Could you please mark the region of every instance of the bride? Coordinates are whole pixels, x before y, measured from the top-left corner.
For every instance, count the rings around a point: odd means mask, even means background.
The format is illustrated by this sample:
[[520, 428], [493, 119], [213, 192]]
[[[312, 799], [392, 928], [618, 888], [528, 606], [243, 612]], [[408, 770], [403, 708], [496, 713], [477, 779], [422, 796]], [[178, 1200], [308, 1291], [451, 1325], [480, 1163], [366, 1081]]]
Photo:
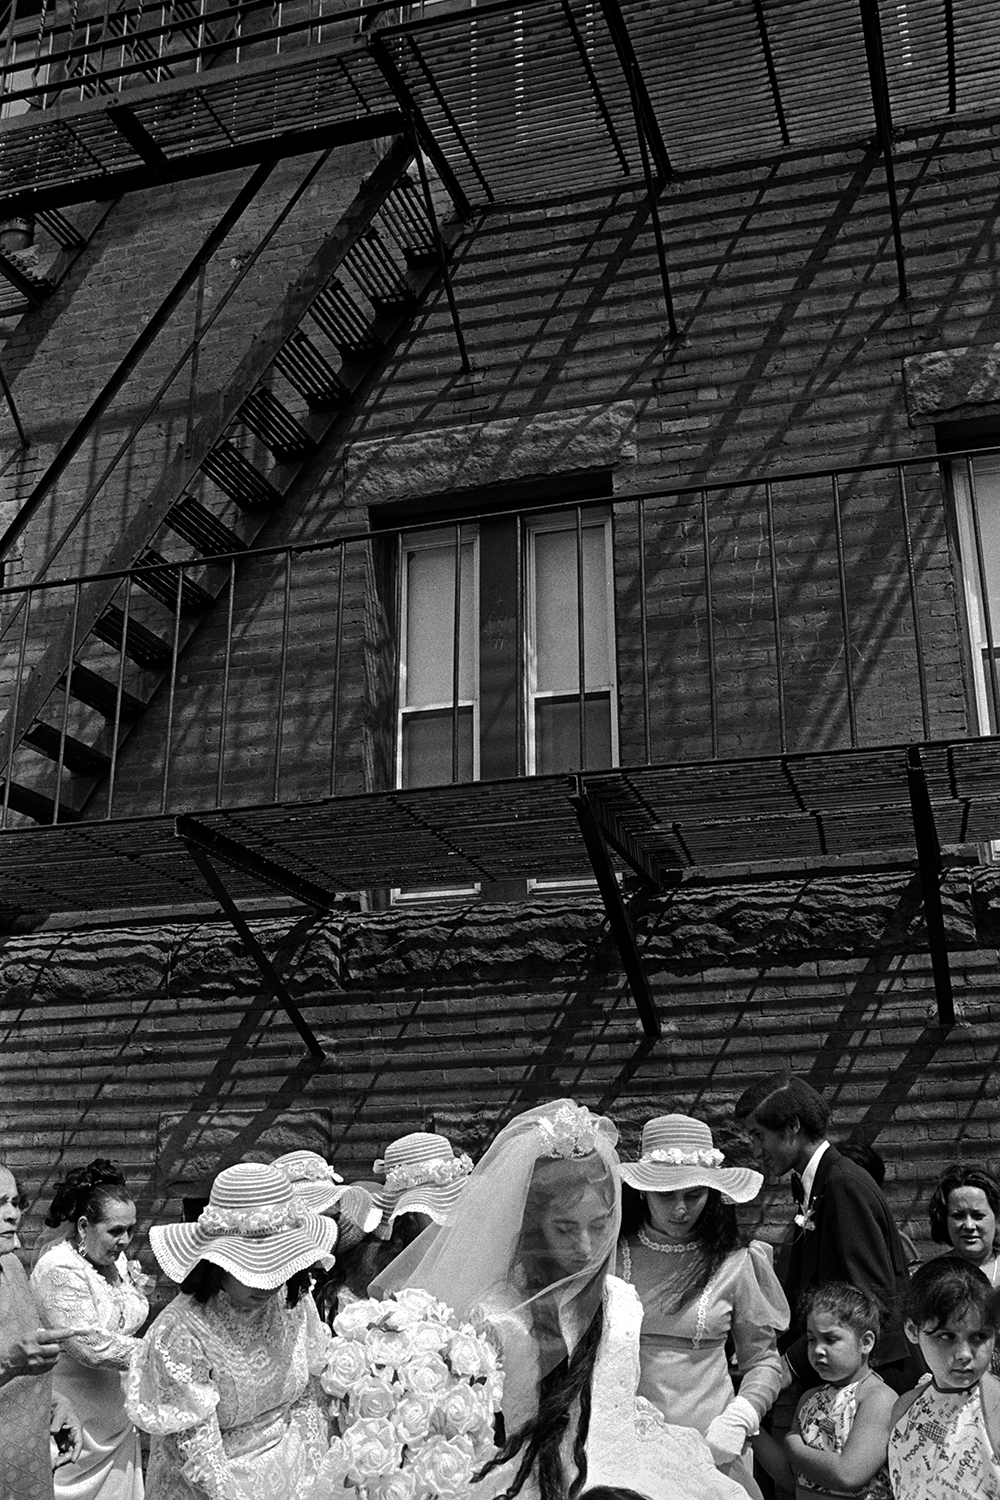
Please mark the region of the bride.
[[746, 1500], [744, 1490], [716, 1470], [709, 1448], [695, 1430], [668, 1425], [651, 1404], [638, 1397], [641, 1305], [634, 1289], [610, 1274], [620, 1225], [617, 1131], [612, 1123], [565, 1099], [521, 1113], [502, 1130], [472, 1174], [447, 1224], [419, 1237], [373, 1283], [372, 1294], [390, 1294], [408, 1286], [422, 1287], [452, 1307], [461, 1319], [484, 1322], [493, 1332], [505, 1370], [500, 1450], [471, 1490], [474, 1500], [521, 1496], [526, 1500], [574, 1500], [587, 1485], [625, 1487], [653, 1500]]

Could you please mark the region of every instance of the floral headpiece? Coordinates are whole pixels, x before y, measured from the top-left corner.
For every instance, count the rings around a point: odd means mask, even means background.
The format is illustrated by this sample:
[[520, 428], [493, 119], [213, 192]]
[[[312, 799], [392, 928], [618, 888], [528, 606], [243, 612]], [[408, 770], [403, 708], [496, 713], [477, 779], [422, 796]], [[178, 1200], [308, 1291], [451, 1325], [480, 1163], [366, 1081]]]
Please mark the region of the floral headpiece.
[[222, 1208], [216, 1205], [209, 1204], [198, 1217], [197, 1224], [201, 1234], [210, 1237], [237, 1235], [247, 1238], [265, 1238], [287, 1229], [295, 1229], [301, 1227], [303, 1220], [301, 1212], [293, 1202], [284, 1205], [274, 1204], [251, 1210], [239, 1208]]
[[548, 1157], [561, 1159], [586, 1156], [595, 1150], [601, 1122], [590, 1110], [571, 1101], [564, 1101], [550, 1114], [541, 1116], [535, 1121], [536, 1128], [545, 1136], [545, 1148], [543, 1154]]

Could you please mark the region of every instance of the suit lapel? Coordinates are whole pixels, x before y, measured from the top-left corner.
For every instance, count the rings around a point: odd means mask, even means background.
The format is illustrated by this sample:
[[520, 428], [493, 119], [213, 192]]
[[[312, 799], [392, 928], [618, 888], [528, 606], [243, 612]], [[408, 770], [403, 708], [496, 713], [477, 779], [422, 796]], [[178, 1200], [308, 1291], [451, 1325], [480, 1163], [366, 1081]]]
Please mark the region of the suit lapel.
[[833, 1146], [829, 1146], [820, 1159], [813, 1182], [809, 1203], [809, 1215], [814, 1227], [802, 1233], [801, 1266], [800, 1289], [810, 1285], [815, 1276], [819, 1259], [822, 1217], [824, 1212], [827, 1182], [834, 1162], [840, 1155]]

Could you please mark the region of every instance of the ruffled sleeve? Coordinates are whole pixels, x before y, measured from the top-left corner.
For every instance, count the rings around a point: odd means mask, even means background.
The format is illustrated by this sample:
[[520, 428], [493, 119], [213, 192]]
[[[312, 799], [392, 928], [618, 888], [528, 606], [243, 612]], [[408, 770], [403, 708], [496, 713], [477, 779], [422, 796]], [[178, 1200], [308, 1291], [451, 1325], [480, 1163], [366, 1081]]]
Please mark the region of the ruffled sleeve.
[[331, 1329], [321, 1319], [312, 1295], [307, 1293], [303, 1298], [305, 1309], [305, 1341], [307, 1364], [310, 1376], [318, 1376], [323, 1372], [332, 1341]]
[[788, 1327], [790, 1319], [788, 1303], [773, 1269], [768, 1247], [758, 1240], [750, 1243], [733, 1292], [732, 1333], [741, 1381], [738, 1391], [762, 1417], [770, 1408], [782, 1387], [782, 1368], [777, 1346], [777, 1335]]
[[60, 1246], [43, 1255], [31, 1275], [31, 1286], [49, 1321], [51, 1326], [94, 1328], [101, 1331], [68, 1340], [64, 1348], [73, 1359], [86, 1367], [127, 1369], [140, 1340], [107, 1327], [108, 1312], [100, 1297], [94, 1273], [75, 1255], [70, 1260]]
[[241, 1486], [233, 1479], [224, 1450], [216, 1413], [220, 1395], [212, 1380], [210, 1360], [195, 1329], [187, 1321], [174, 1303], [158, 1318], [140, 1344], [126, 1381], [126, 1412], [136, 1426], [157, 1437], [172, 1434], [183, 1461], [182, 1476], [209, 1500], [247, 1500]]

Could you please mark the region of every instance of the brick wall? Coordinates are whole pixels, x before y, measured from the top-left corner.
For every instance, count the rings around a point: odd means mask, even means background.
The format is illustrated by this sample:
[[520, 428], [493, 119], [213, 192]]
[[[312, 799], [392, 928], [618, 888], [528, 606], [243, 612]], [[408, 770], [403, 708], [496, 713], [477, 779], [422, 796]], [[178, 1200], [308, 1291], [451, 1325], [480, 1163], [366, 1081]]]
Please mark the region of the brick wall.
[[[349, 903], [324, 921], [259, 920], [255, 929], [330, 1056], [315, 1066], [228, 928], [215, 922], [34, 933], [5, 941], [0, 952], [0, 1149], [34, 1201], [24, 1237], [30, 1242], [56, 1177], [67, 1168], [108, 1152], [125, 1167], [145, 1221], [179, 1211], [181, 1197], [200, 1193], [218, 1165], [243, 1156], [267, 1159], [298, 1144], [329, 1152], [349, 1178], [363, 1178], [393, 1135], [434, 1123], [476, 1155], [505, 1117], [541, 1099], [569, 1095], [613, 1115], [631, 1152], [647, 1115], [678, 1107], [710, 1119], [728, 1148], [745, 1153], [731, 1126], [732, 1101], [757, 1076], [791, 1065], [824, 1090], [834, 1110], [834, 1136], [858, 1135], [876, 1145], [888, 1162], [888, 1190], [898, 1217], [920, 1243], [926, 1241], [926, 1202], [937, 1170], [954, 1157], [994, 1160], [1000, 1125], [998, 1070], [1000, 876], [964, 869], [950, 875], [945, 900], [960, 1021], [948, 1032], [938, 1026], [914, 879], [908, 871], [713, 886], [696, 880], [637, 911], [639, 943], [665, 1028], [655, 1045], [644, 1040], [596, 901], [411, 913], [362, 914]], [[766, 1233], [778, 1234], [789, 1213], [783, 1187], [762, 1203]]]

